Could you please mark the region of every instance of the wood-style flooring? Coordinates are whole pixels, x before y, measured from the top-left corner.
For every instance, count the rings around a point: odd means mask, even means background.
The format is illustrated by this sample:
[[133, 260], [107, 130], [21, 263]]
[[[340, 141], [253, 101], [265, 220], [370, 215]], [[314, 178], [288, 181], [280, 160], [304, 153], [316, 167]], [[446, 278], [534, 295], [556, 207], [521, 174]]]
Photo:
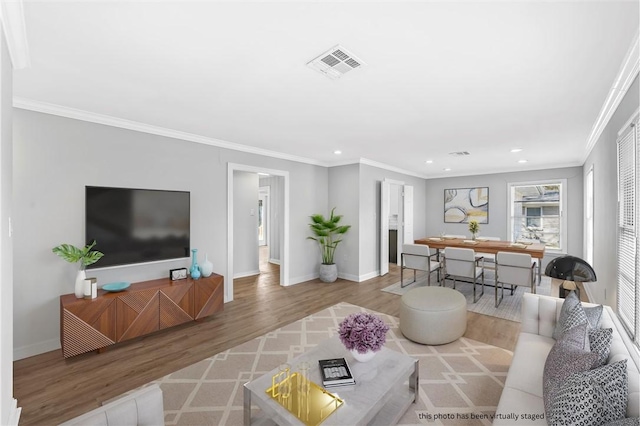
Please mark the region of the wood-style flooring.
[[[103, 402], [151, 381], [330, 306], [343, 301], [395, 316], [399, 315], [399, 296], [378, 290], [399, 281], [399, 268], [390, 264], [390, 274], [359, 283], [342, 280], [328, 284], [315, 280], [287, 287], [279, 286], [279, 267], [261, 260], [261, 275], [234, 280], [234, 301], [225, 304], [224, 311], [200, 322], [190, 323], [117, 345], [102, 353], [90, 353], [64, 360], [61, 349], [14, 362], [14, 396], [22, 410], [20, 425], [55, 425], [99, 406]], [[475, 340], [512, 350], [520, 328], [518, 323], [469, 312], [466, 336]]]

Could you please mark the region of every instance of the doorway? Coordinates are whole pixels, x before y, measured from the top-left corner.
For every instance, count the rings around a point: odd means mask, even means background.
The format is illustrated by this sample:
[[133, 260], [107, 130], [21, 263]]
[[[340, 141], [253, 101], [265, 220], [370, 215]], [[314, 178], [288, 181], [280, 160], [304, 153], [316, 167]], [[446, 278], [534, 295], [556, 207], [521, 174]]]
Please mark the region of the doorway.
[[380, 276], [386, 275], [389, 271], [389, 264], [391, 263], [400, 265], [402, 248], [403, 243], [408, 242], [413, 243], [413, 187], [402, 182], [389, 179], [385, 179], [381, 182], [380, 199], [380, 245], [379, 249], [380, 257]]
[[[240, 182], [236, 182], [235, 172], [248, 172], [256, 175], [255, 197], [253, 203], [253, 207], [256, 212], [256, 221], [252, 233], [255, 239], [255, 246], [251, 254], [255, 253], [256, 258], [260, 260], [260, 251], [258, 230], [259, 198], [259, 186], [269, 186], [268, 210], [264, 204], [266, 213], [262, 218], [266, 224], [265, 241], [269, 251], [268, 257], [270, 261], [278, 258], [279, 267], [274, 269], [278, 271], [279, 276], [277, 280], [281, 286], [287, 286], [289, 282], [289, 173], [285, 171], [228, 163], [227, 198], [228, 213], [227, 218], [227, 274], [225, 278], [225, 302], [232, 301], [234, 297], [233, 281], [235, 277], [235, 267], [234, 256], [242, 256], [243, 250], [233, 251], [237, 240], [241, 235], [236, 236], [235, 222], [244, 220], [245, 211], [241, 211], [243, 205], [236, 206], [236, 198], [241, 191]], [[267, 185], [261, 185], [257, 182], [262, 181], [267, 174], [271, 182]], [[259, 173], [263, 178], [259, 178]]]

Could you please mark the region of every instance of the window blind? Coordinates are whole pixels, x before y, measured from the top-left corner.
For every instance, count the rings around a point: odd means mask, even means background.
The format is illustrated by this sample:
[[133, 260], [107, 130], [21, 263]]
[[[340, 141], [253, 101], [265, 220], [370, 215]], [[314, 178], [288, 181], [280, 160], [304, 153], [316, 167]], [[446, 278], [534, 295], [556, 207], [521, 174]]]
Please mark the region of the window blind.
[[618, 141], [618, 245], [617, 312], [620, 319], [636, 343], [640, 342], [640, 326], [639, 322], [640, 310], [640, 280], [638, 276], [640, 269], [639, 255], [640, 251], [640, 244], [638, 236], [638, 220], [640, 216], [638, 201], [638, 191], [640, 187], [640, 157], [638, 146], [640, 138], [640, 131], [637, 117], [633, 122], [622, 134]]

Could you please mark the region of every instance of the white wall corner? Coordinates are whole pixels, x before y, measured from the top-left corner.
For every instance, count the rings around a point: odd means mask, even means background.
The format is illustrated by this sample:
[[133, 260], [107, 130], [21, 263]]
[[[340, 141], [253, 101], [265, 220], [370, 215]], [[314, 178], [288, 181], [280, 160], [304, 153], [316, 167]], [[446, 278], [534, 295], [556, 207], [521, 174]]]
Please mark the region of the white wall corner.
[[13, 398], [12, 405], [12, 409], [10, 413], [9, 412], [8, 426], [18, 426], [22, 408], [17, 406], [17, 400]]
[[0, 17], [2, 22], [8, 48], [14, 69], [21, 69], [31, 67], [24, 13], [23, 4], [23, 0], [2, 0], [0, 10]]
[[626, 94], [631, 85], [640, 71], [640, 29], [635, 35], [625, 57], [622, 62], [619, 70], [598, 116], [593, 126], [587, 142], [583, 162], [587, 159], [593, 148]]

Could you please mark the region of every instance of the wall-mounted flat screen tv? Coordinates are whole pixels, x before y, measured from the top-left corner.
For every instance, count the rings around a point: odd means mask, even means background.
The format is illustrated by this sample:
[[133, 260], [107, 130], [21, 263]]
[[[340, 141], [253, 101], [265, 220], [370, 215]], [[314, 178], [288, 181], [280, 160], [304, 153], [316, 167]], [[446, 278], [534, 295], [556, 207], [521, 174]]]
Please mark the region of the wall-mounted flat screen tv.
[[98, 262], [89, 267], [93, 268], [168, 260], [189, 257], [190, 253], [190, 193], [185, 191], [176, 191], [120, 188], [87, 186], [85, 195], [86, 215], [85, 237], [87, 243], [97, 241], [95, 248], [105, 254]]

